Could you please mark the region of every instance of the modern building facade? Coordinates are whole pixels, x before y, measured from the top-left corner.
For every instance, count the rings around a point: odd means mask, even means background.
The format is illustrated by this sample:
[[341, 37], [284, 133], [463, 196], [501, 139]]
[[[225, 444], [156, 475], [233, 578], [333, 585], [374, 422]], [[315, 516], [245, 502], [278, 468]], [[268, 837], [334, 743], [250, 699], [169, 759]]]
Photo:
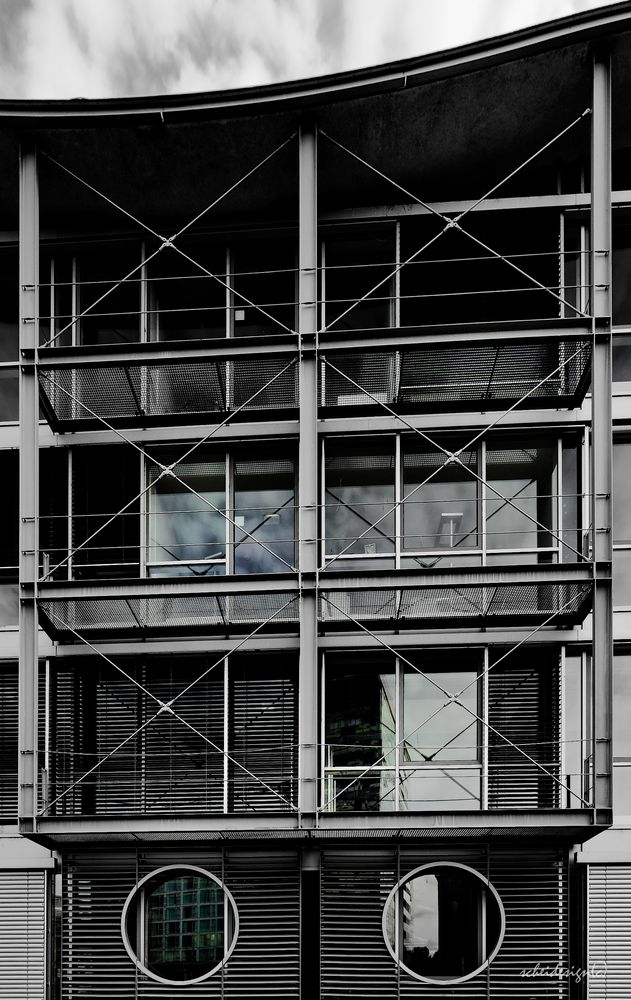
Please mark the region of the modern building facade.
[[5, 483], [0, 696], [2, 736], [0, 949], [6, 998], [289, 997], [621, 998], [631, 996], [631, 770], [627, 718], [631, 705], [631, 477], [631, 127], [627, 112], [631, 58], [631, 3], [621, 4], [430, 57], [324, 79], [243, 91], [141, 100], [1, 103], [2, 335], [0, 462]]

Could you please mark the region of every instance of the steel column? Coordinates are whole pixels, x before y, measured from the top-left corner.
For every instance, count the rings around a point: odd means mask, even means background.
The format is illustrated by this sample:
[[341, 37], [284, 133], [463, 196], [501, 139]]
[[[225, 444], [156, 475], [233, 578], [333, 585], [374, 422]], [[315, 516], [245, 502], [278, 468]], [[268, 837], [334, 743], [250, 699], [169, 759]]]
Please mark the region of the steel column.
[[19, 815], [22, 820], [35, 822], [37, 799], [37, 712], [38, 640], [36, 598], [36, 583], [38, 572], [38, 439], [39, 416], [36, 355], [39, 339], [38, 304], [39, 222], [37, 162], [35, 146], [24, 144], [20, 153], [20, 221], [19, 272], [20, 294], [20, 366], [19, 389], [20, 443], [19, 503], [20, 515], [19, 538], [20, 558], [19, 657]]
[[611, 140], [610, 57], [606, 51], [596, 51], [594, 57], [591, 165], [592, 169], [591, 252], [592, 272], [592, 308], [594, 320], [592, 399], [592, 509], [594, 581], [593, 640], [593, 727], [594, 807], [597, 811], [612, 809], [612, 757], [611, 735], [612, 719], [612, 671], [613, 655], [612, 632], [612, 502], [611, 305]]
[[299, 485], [299, 560], [301, 591], [299, 691], [299, 732], [300, 758], [299, 807], [303, 813], [315, 813], [317, 798], [318, 687], [317, 676], [317, 596], [312, 584], [318, 563], [318, 459], [317, 436], [317, 360], [316, 347], [317, 325], [317, 143], [315, 125], [304, 121], [299, 134], [299, 256], [298, 331], [300, 340]]

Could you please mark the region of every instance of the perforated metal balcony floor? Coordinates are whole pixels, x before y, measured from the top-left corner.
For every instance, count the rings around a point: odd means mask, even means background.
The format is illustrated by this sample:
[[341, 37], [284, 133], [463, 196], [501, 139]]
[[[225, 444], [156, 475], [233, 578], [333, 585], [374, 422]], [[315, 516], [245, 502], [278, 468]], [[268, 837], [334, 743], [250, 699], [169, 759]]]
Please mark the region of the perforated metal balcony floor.
[[318, 617], [321, 631], [356, 631], [368, 627], [402, 630], [435, 627], [489, 627], [551, 624], [566, 628], [581, 623], [590, 609], [592, 593], [591, 565], [579, 564], [449, 570], [377, 571], [371, 574], [327, 572], [318, 580], [304, 576], [300, 582], [295, 574], [279, 574], [268, 576], [121, 580], [104, 583], [41, 583], [38, 601], [40, 623], [51, 639], [71, 641], [74, 633], [87, 638], [129, 638], [203, 634], [242, 635], [254, 629], [295, 633], [299, 628], [301, 592], [308, 590], [319, 596]]
[[[591, 371], [591, 340], [583, 325], [562, 320], [543, 324], [521, 323], [450, 328], [415, 328], [329, 333], [320, 340], [319, 402], [323, 413], [342, 407], [372, 409], [384, 403], [399, 412], [435, 412], [471, 409], [497, 410], [521, 401], [523, 407], [573, 408], [580, 405], [587, 390]], [[239, 412], [268, 419], [299, 406], [298, 354], [295, 338], [279, 337], [115, 346], [40, 349], [39, 378], [42, 410], [54, 431], [103, 426], [102, 421], [118, 426], [182, 423], [208, 416]]]

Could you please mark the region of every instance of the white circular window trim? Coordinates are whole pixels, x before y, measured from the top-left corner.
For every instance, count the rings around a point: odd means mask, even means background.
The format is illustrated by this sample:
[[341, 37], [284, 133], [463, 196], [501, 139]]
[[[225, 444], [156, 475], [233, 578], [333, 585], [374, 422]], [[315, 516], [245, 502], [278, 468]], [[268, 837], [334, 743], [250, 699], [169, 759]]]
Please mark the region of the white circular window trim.
[[[389, 894], [384, 905], [382, 917], [382, 932], [387, 949], [396, 964], [414, 978], [423, 983], [435, 986], [450, 986], [466, 982], [478, 975], [488, 967], [495, 958], [502, 944], [506, 928], [505, 910], [500, 896], [490, 881], [478, 871], [464, 864], [456, 862], [437, 861], [422, 865], [408, 872], [393, 888]], [[500, 915], [500, 929], [497, 943], [491, 954], [478, 968], [464, 976], [445, 980], [440, 980], [423, 976], [411, 970], [396, 954], [389, 941], [387, 930], [387, 916], [389, 908], [400, 889], [409, 881], [420, 873], [437, 868], [455, 868], [463, 870], [479, 879], [492, 894], [498, 906]]]
[[[176, 864], [161, 867], [144, 876], [134, 887], [126, 899], [121, 916], [121, 933], [124, 946], [133, 963], [141, 972], [155, 981], [171, 986], [185, 986], [200, 983], [211, 977], [229, 960], [237, 941], [239, 930], [239, 915], [234, 898], [225, 884], [215, 875], [202, 867], [185, 864]], [[150, 971], [142, 962], [135, 953], [128, 938], [126, 927], [128, 912], [137, 894], [149, 880], [168, 872], [192, 872], [203, 875], [217, 884], [222, 890], [233, 911], [234, 924], [232, 940], [228, 949], [222, 960], [215, 965], [211, 970], [196, 978], [187, 980], [168, 980]]]

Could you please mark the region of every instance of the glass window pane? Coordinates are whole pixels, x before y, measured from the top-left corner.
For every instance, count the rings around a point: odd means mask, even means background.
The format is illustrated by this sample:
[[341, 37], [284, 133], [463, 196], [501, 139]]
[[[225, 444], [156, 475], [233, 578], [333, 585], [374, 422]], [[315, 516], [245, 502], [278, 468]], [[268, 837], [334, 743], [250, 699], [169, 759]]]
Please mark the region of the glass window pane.
[[[172, 567], [169, 575], [212, 575], [225, 572], [226, 521], [221, 512], [225, 510], [225, 463], [223, 457], [205, 457], [202, 452], [193, 459], [177, 464], [174, 471], [181, 482], [169, 475], [161, 476], [158, 467], [148, 469], [153, 484], [149, 496], [148, 548], [147, 563], [178, 563], [178, 568]], [[151, 575], [160, 575], [163, 567], [150, 568]], [[173, 459], [163, 455], [159, 459], [168, 465]]]
[[[222, 246], [212, 246], [199, 238], [178, 237], [177, 245], [190, 259], [169, 248], [160, 252], [148, 265], [148, 290], [150, 339], [164, 341], [201, 339], [226, 335], [226, 252]], [[154, 247], [148, 246], [148, 253], [153, 252]]]
[[[466, 671], [439, 671], [428, 669], [421, 660], [419, 666], [426, 675], [406, 670], [404, 677], [403, 715], [402, 725], [405, 738], [402, 751], [402, 763], [422, 761], [447, 760], [479, 760], [477, 721], [472, 713], [478, 714], [476, 672], [472, 670]], [[460, 704], [444, 704], [447, 700], [444, 691], [451, 695], [459, 695]]]
[[614, 324], [622, 325], [631, 324], [631, 222], [621, 219], [618, 213], [614, 213], [613, 228], [612, 285], [612, 315]]
[[394, 228], [389, 227], [356, 227], [353, 231], [338, 235], [332, 234], [326, 237], [324, 250], [325, 266], [326, 325], [334, 330], [359, 329], [389, 327], [392, 322], [392, 297], [393, 281], [390, 276], [395, 267]]
[[631, 715], [631, 655], [622, 655], [617, 653], [614, 657], [613, 687], [614, 693], [613, 740], [613, 751], [616, 758], [631, 758], [631, 728], [628, 723]]
[[[79, 312], [84, 314], [78, 322], [80, 343], [88, 345], [103, 344], [115, 344], [138, 341], [140, 336], [140, 272], [141, 256], [139, 243], [111, 243], [77, 247], [77, 277], [79, 284]], [[121, 281], [136, 268], [139, 270], [125, 281]], [[60, 317], [64, 326], [68, 322], [64, 317]]]
[[582, 551], [580, 528], [580, 457], [578, 448], [576, 443], [572, 441], [564, 441], [562, 447], [562, 536], [565, 543], [563, 550], [563, 562], [576, 562], [578, 557], [576, 553]]
[[18, 254], [17, 247], [2, 247], [0, 251], [0, 362], [17, 361], [19, 356], [18, 348], [19, 334], [19, 303]]
[[614, 382], [631, 381], [631, 335], [616, 335], [612, 341], [612, 378]]
[[614, 542], [623, 543], [631, 542], [631, 505], [628, 500], [631, 495], [631, 441], [615, 441], [613, 451], [613, 536]]
[[332, 664], [326, 669], [326, 714], [325, 739], [327, 746], [327, 765], [335, 767], [366, 767], [379, 761], [385, 766], [394, 764], [395, 728], [395, 682], [394, 665], [380, 662], [346, 669]]
[[234, 266], [233, 287], [233, 331], [235, 336], [280, 335], [295, 329], [295, 284], [296, 280], [295, 243], [293, 236], [281, 239], [264, 236], [233, 245]]
[[326, 522], [327, 554], [347, 553], [354, 556], [363, 554], [369, 557], [394, 551], [394, 513], [391, 509], [394, 499], [395, 464], [394, 459], [394, 442], [390, 440], [384, 443], [365, 442], [352, 445], [342, 442], [329, 444], [326, 460]]
[[[445, 466], [445, 454], [435, 449], [423, 450], [408, 443], [403, 458], [403, 489], [405, 501], [403, 507], [403, 531], [405, 548], [415, 550], [460, 550], [478, 545], [477, 521], [477, 480], [459, 465], [453, 462]], [[470, 450], [459, 457], [465, 466], [477, 473], [477, 450]], [[430, 482], [424, 482], [431, 476]]]
[[294, 464], [291, 459], [273, 459], [253, 460], [236, 458], [234, 467], [235, 523], [234, 572], [239, 573], [286, 572], [295, 563], [295, 545]]
[[465, 810], [479, 810], [481, 781], [479, 770], [453, 769], [448, 768], [442, 769], [427, 768], [401, 772], [399, 791], [399, 809], [404, 810], [454, 811]]
[[17, 422], [19, 418], [19, 374], [17, 368], [5, 367], [7, 368], [0, 368], [0, 422]]
[[631, 550], [614, 550], [613, 557], [613, 601], [614, 607], [624, 608], [631, 607]]
[[556, 543], [548, 532], [536, 526], [532, 518], [552, 530], [554, 526], [554, 503], [556, 460], [556, 445], [536, 444], [516, 442], [501, 447], [491, 445], [487, 452], [487, 481], [493, 489], [487, 488], [486, 534], [488, 548], [527, 548], [548, 547]]
[[426, 867], [402, 882], [389, 900], [385, 914], [385, 936], [391, 952], [408, 972], [422, 980], [444, 984], [471, 975], [484, 966], [500, 944], [502, 929], [502, 913], [495, 895], [473, 870], [444, 864]]
[[616, 764], [613, 770], [613, 802], [614, 814], [616, 821], [620, 821], [622, 818], [631, 819], [631, 766]]
[[332, 799], [328, 807], [338, 812], [350, 811], [355, 812], [392, 812], [395, 808], [395, 772], [389, 769], [365, 775], [335, 776], [329, 785], [330, 792], [326, 795]]

